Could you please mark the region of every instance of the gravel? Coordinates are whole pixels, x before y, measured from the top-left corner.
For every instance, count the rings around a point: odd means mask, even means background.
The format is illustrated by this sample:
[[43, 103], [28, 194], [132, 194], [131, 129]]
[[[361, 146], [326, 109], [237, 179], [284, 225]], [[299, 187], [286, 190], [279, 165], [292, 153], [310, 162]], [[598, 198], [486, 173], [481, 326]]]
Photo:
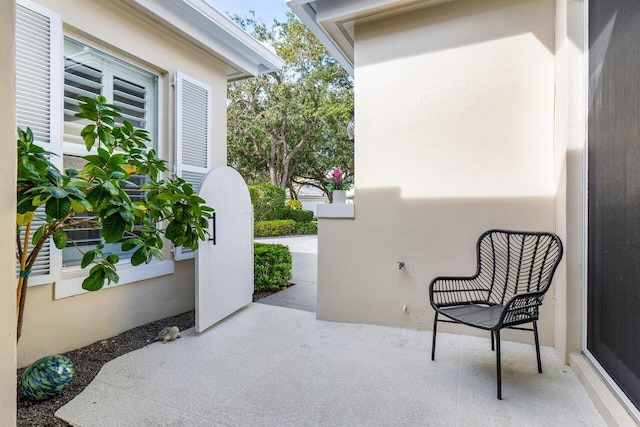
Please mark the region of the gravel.
[[181, 331], [195, 326], [194, 310], [180, 315], [171, 317], [154, 322], [129, 330], [109, 339], [99, 341], [85, 347], [62, 354], [68, 358], [74, 363], [74, 377], [69, 388], [60, 395], [48, 400], [40, 402], [29, 401], [22, 395], [19, 385], [24, 368], [17, 370], [17, 426], [70, 426], [66, 422], [54, 416], [55, 412], [81, 392], [94, 378], [105, 363], [127, 353], [141, 348], [153, 342], [160, 330], [166, 326], [177, 326]]
[[[104, 364], [120, 356], [143, 347], [153, 342], [160, 330], [167, 326], [177, 326], [182, 331], [195, 326], [195, 312], [191, 311], [179, 315], [159, 320], [124, 332], [114, 337], [96, 342], [85, 347], [62, 354], [68, 358], [74, 363], [74, 376], [69, 388], [60, 395], [48, 400], [40, 402], [35, 402], [25, 399], [20, 390], [20, 382], [24, 368], [17, 369], [17, 427], [48, 427], [69, 426], [71, 425], [53, 415], [56, 411], [70, 401], [84, 389], [95, 377]], [[254, 302], [276, 292], [267, 291], [255, 294], [252, 298]]]

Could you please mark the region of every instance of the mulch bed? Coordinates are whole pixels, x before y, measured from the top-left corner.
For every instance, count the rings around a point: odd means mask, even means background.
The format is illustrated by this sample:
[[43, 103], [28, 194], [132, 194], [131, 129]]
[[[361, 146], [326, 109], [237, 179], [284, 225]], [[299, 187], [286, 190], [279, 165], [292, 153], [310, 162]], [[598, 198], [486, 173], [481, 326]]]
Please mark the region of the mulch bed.
[[[104, 364], [120, 356], [143, 347], [153, 342], [159, 331], [165, 326], [177, 326], [182, 331], [195, 326], [195, 315], [194, 310], [186, 313], [156, 321], [124, 332], [114, 337], [94, 343], [85, 347], [62, 354], [68, 358], [74, 363], [74, 377], [69, 388], [60, 395], [48, 400], [40, 402], [35, 402], [25, 399], [20, 390], [20, 381], [24, 368], [17, 369], [17, 426], [22, 427], [44, 426], [48, 427], [69, 426], [71, 425], [54, 416], [55, 412], [84, 390], [95, 377]], [[268, 291], [256, 294], [252, 297], [254, 302], [276, 292]]]

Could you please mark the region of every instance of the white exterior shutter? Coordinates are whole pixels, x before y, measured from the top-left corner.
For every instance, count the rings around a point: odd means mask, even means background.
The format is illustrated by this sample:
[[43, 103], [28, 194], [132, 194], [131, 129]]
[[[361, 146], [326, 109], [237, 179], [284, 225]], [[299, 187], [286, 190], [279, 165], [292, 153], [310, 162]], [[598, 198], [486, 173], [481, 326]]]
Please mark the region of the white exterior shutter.
[[[18, 0], [16, 10], [16, 98], [17, 124], [21, 129], [31, 128], [36, 142], [46, 150], [58, 154], [51, 159], [57, 166], [61, 167], [62, 105], [62, 25], [59, 15], [29, 0]], [[29, 280], [29, 285], [36, 285], [53, 282], [59, 279], [61, 264], [61, 251], [57, 250], [49, 240], [42, 249], [33, 267]], [[38, 209], [31, 230], [31, 235], [44, 223], [44, 209]], [[24, 231], [21, 238], [24, 240]]]
[[[211, 167], [211, 87], [180, 72], [177, 72], [175, 77], [176, 121], [175, 127], [176, 131], [176, 174], [191, 184], [196, 192], [198, 191], [202, 180]], [[175, 260], [181, 260], [195, 257], [194, 252], [188, 249], [177, 247], [175, 251]]]

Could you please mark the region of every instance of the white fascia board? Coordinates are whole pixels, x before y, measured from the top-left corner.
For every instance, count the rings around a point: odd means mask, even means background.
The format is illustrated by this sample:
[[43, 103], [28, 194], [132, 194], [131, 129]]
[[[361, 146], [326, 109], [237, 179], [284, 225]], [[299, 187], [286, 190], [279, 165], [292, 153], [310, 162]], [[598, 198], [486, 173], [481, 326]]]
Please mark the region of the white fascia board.
[[268, 46], [255, 39], [224, 15], [203, 0], [121, 0], [126, 3], [161, 22], [165, 26], [179, 31], [229, 64], [233, 69], [229, 70], [228, 77], [234, 79], [257, 75], [281, 69], [285, 62]]
[[354, 22], [359, 21], [364, 22], [383, 18], [397, 13], [427, 6], [433, 6], [453, 0], [319, 0], [287, 0], [287, 4], [293, 11], [309, 28], [336, 59], [353, 77], [354, 45]]
[[305, 0], [287, 0], [287, 4], [300, 19], [315, 35], [322, 44], [326, 47], [329, 52], [345, 69], [352, 77], [354, 76], [353, 53], [353, 47], [352, 43], [350, 52], [343, 49], [340, 45], [316, 19], [315, 1]]

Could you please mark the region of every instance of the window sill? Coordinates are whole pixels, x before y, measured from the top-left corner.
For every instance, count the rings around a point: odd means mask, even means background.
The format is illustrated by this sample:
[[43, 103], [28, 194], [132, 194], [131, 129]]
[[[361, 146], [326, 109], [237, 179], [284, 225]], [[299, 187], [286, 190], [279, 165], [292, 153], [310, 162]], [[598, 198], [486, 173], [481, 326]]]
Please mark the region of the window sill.
[[333, 204], [327, 203], [317, 205], [317, 218], [334, 218], [351, 219], [355, 218], [355, 204]]
[[[174, 262], [170, 260], [165, 260], [161, 261], [154, 261], [149, 264], [135, 267], [128, 262], [124, 261], [117, 265], [117, 272], [120, 278], [118, 284], [112, 283], [104, 288], [110, 288], [126, 284], [171, 274], [174, 274]], [[78, 266], [63, 269], [62, 275], [62, 279], [56, 282], [54, 289], [54, 299], [61, 299], [89, 292], [82, 288], [82, 282], [87, 276], [90, 268], [82, 269]]]

